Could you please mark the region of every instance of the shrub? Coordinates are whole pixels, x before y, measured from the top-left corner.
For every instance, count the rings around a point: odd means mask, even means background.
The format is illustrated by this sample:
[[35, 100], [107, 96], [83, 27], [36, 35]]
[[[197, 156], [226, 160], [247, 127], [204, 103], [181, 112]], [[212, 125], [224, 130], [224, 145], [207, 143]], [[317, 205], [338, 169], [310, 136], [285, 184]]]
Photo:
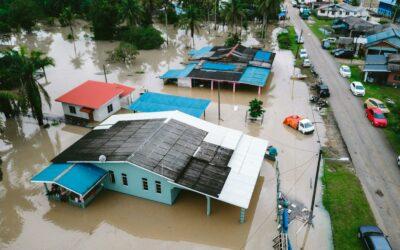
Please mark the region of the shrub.
[[133, 28], [123, 31], [122, 36], [122, 40], [126, 42], [130, 43], [134, 45], [139, 49], [147, 50], [160, 48], [159, 47], [164, 43], [164, 40], [162, 36], [161, 37], [161, 32], [151, 26], [146, 26], [148, 27], [141, 27]]
[[261, 116], [265, 111], [262, 106], [263, 105], [263, 101], [256, 99], [256, 98], [249, 102], [249, 113], [251, 117], [256, 118]]
[[282, 49], [289, 49], [290, 47], [290, 40], [289, 33], [287, 32], [283, 32], [279, 34], [278, 34], [277, 38], [278, 40], [279, 48]]
[[241, 43], [241, 40], [238, 34], [235, 34], [229, 33], [228, 37], [225, 41], [225, 46], [231, 47]]
[[136, 57], [139, 53], [137, 50], [136, 46], [129, 43], [121, 42], [118, 47], [114, 50], [107, 53], [109, 54], [108, 61], [112, 62], [116, 62], [131, 63]]

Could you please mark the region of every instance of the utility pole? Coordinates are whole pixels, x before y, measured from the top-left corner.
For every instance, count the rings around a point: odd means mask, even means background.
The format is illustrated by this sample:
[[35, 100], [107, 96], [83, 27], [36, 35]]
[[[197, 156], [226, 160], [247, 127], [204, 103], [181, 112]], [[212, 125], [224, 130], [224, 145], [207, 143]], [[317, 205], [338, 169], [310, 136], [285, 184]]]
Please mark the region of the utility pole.
[[322, 156], [322, 151], [320, 148], [319, 153], [316, 174], [314, 183], [313, 192], [312, 201], [311, 205], [309, 218], [308, 223], [311, 224], [312, 224], [313, 215], [315, 202], [316, 193], [319, 176], [320, 165]]
[[220, 105], [220, 81], [217, 82], [218, 88], [218, 119], [220, 122], [221, 118]]
[[298, 58], [298, 54], [299, 52], [300, 46], [298, 42], [301, 41], [303, 32], [303, 29], [301, 29], [301, 32], [299, 37], [298, 37], [296, 42], [298, 45], [295, 58], [297, 59]]
[[106, 84], [107, 83], [108, 83], [106, 69], [105, 65], [103, 63], [103, 70]]

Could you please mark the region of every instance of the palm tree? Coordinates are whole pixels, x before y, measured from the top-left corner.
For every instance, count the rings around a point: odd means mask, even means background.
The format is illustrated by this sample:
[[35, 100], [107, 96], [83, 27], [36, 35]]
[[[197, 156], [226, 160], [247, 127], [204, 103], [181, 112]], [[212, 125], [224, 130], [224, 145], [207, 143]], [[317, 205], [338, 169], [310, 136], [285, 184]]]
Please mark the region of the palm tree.
[[142, 4], [137, 0], [122, 0], [121, 3], [121, 8], [122, 18], [127, 19], [128, 21], [128, 25], [132, 28], [140, 24], [143, 19], [144, 15], [144, 12]]
[[261, 14], [262, 12], [262, 25], [261, 38], [263, 39], [266, 37], [265, 34], [267, 26], [267, 16], [268, 10], [270, 6], [271, 2], [271, 0], [258, 0], [257, 2], [258, 6], [258, 10]]
[[63, 10], [60, 14], [59, 19], [61, 24], [67, 26], [69, 26], [71, 33], [72, 39], [74, 39], [74, 35], [73, 26], [74, 22], [77, 17], [77, 15], [72, 11], [71, 7], [67, 7], [63, 9]]
[[42, 98], [42, 94], [46, 102], [50, 107], [50, 98], [48, 94], [41, 84], [35, 79], [35, 74], [39, 69], [43, 69], [47, 66], [54, 66], [53, 60], [42, 53], [37, 51], [32, 51], [29, 55], [26, 49], [23, 46], [20, 51], [10, 50], [3, 51], [3, 56], [1, 59], [3, 68], [1, 69], [3, 79], [5, 82], [4, 86], [18, 91], [20, 97], [17, 104], [19, 109], [25, 110], [29, 106], [33, 115], [38, 121], [39, 125], [43, 125]]
[[194, 4], [190, 4], [184, 9], [185, 11], [178, 23], [180, 27], [185, 29], [187, 33], [189, 31], [190, 31], [190, 35], [192, 39], [193, 45], [193, 49], [194, 47], [194, 35], [197, 30], [198, 33], [200, 29], [200, 25], [202, 18], [199, 10]]
[[233, 27], [235, 27], [235, 32], [237, 35], [238, 31], [238, 24], [240, 19], [241, 21], [244, 16], [245, 18], [244, 6], [241, 1], [242, 0], [230, 0], [229, 2], [225, 2], [224, 5], [224, 13], [226, 21]]

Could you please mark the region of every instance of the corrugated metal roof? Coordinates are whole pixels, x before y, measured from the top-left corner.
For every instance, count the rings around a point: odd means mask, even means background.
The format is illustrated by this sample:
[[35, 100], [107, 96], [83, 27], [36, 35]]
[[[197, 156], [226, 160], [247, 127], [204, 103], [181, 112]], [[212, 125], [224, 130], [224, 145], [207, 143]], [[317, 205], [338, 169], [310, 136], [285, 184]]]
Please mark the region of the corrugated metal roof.
[[233, 71], [237, 69], [237, 65], [232, 63], [219, 63], [207, 61], [206, 61], [202, 64], [201, 69], [205, 70], [209, 70], [226, 71]]
[[389, 72], [388, 67], [387, 69], [387, 65], [383, 65], [369, 64], [370, 65], [365, 65], [363, 71], [366, 72]]
[[188, 53], [188, 55], [192, 57], [194, 59], [199, 59], [204, 56], [209, 54], [209, 53], [213, 48], [213, 46], [206, 46], [198, 50], [190, 50]]
[[385, 55], [367, 55], [365, 61], [365, 63], [366, 65], [371, 64], [377, 65], [381, 64], [385, 64], [387, 63], [387, 59]]
[[265, 86], [267, 80], [270, 73], [270, 69], [269, 69], [258, 67], [248, 66], [245, 70], [239, 81], [241, 83], [245, 83], [251, 85], [257, 86], [261, 86], [261, 87]]
[[398, 30], [393, 28], [389, 28], [381, 32], [371, 35], [367, 37], [367, 45], [365, 46], [371, 46], [368, 44], [371, 44], [384, 40], [394, 37], [400, 37], [400, 30]]
[[107, 175], [106, 171], [92, 164], [84, 163], [79, 163], [77, 164], [52, 164], [40, 172], [31, 179], [32, 182], [53, 183], [63, 187], [79, 195], [83, 196], [87, 194], [99, 181]]
[[198, 63], [189, 63], [184, 69], [174, 70], [170, 70], [168, 71], [159, 78], [163, 79], [174, 79], [183, 78], [187, 77], [197, 64]]
[[172, 95], [157, 93], [148, 92], [141, 95], [130, 107], [131, 110], [142, 112], [150, 112], [171, 111], [178, 110], [187, 114], [192, 115], [196, 117], [200, 117], [204, 112], [211, 101], [208, 99], [192, 98], [180, 96]]

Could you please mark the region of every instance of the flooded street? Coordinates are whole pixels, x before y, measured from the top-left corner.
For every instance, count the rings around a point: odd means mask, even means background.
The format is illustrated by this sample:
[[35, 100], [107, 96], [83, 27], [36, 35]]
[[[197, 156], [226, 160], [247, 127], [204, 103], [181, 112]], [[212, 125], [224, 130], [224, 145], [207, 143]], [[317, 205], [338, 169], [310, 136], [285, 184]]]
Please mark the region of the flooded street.
[[[277, 234], [276, 211], [276, 181], [275, 170], [271, 162], [264, 162], [244, 224], [239, 223], [239, 208], [217, 201], [212, 202], [212, 216], [206, 216], [206, 201], [203, 196], [188, 192], [182, 192], [174, 205], [170, 206], [110, 191], [104, 191], [85, 210], [62, 203], [48, 201], [41, 185], [30, 183], [30, 177], [48, 165], [50, 160], [90, 130], [68, 125], [53, 126], [48, 129], [40, 129], [32, 119], [24, 118], [17, 121], [7, 121], [4, 133], [0, 135], [0, 153], [2, 160], [3, 179], [0, 183], [0, 249], [7, 249], [168, 249], [244, 249], [272, 249], [272, 240]], [[181, 68], [189, 50], [184, 45], [190, 43], [184, 30], [169, 29], [169, 46], [158, 50], [142, 51], [132, 65], [107, 64], [107, 52], [118, 45], [113, 42], [93, 42], [88, 35], [88, 28], [82, 23], [75, 28], [79, 38], [74, 43], [66, 39], [68, 28], [49, 28], [29, 36], [18, 36], [13, 39], [15, 43], [42, 50], [55, 60], [56, 66], [46, 70], [49, 83], [44, 86], [52, 98], [52, 107], [44, 109], [48, 114], [62, 115], [61, 103], [53, 102], [55, 98], [88, 79], [104, 81], [103, 68], [105, 64], [108, 82], [116, 82], [136, 87], [135, 96], [143, 89], [191, 97], [210, 98], [212, 102], [206, 111], [206, 120], [224, 126], [237, 129], [254, 136], [266, 139], [279, 150], [279, 167], [281, 174], [281, 190], [289, 199], [310, 208], [312, 193], [312, 187], [318, 158], [319, 142], [325, 143], [325, 130], [322, 119], [308, 103], [309, 94], [307, 85], [303, 82], [289, 80], [293, 69], [293, 56], [290, 51], [277, 51], [269, 83], [258, 97], [256, 89], [238, 88], [235, 94], [230, 87], [221, 89], [221, 115], [222, 121], [218, 121], [217, 91], [204, 88], [179, 88], [173, 85], [164, 86], [159, 76], [171, 68]], [[315, 210], [314, 226], [310, 231], [305, 249], [329, 249], [331, 245], [330, 219], [321, 205], [321, 195], [319, 193]], [[316, 122], [318, 133], [304, 135], [281, 124], [285, 117], [292, 114], [300, 114]], [[260, 97], [266, 110], [263, 124], [244, 121], [249, 100]], [[195, 47], [198, 49], [206, 45], [222, 45], [227, 32], [210, 32], [204, 27], [203, 34], [195, 36]], [[295, 250], [302, 246], [306, 229], [301, 221], [293, 220], [289, 227], [289, 237]], [[259, 44], [250, 31], [242, 43], [247, 46]]]

